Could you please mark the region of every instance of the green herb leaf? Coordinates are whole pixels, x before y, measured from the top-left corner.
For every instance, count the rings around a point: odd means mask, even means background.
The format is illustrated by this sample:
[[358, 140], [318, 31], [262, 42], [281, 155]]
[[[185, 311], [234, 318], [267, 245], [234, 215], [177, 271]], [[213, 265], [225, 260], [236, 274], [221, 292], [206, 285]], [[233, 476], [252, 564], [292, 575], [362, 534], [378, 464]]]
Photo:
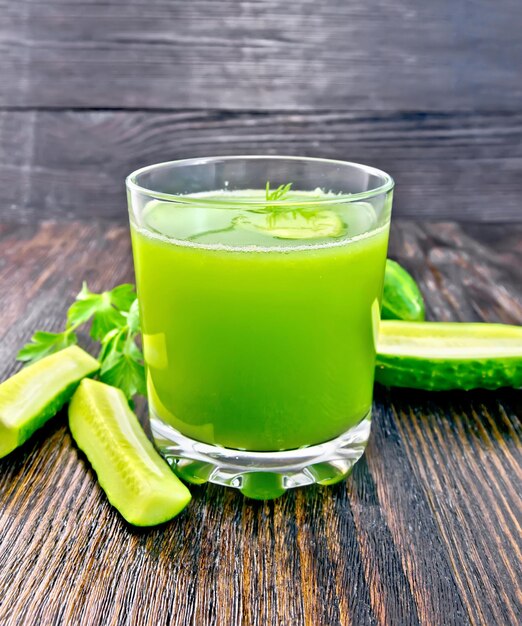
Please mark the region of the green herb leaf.
[[135, 298], [128, 312], [121, 313], [126, 322], [125, 326], [121, 328], [114, 328], [105, 335], [101, 341], [101, 349], [99, 357], [101, 364], [100, 380], [123, 390], [130, 401], [135, 394], [146, 395], [145, 371], [143, 363], [143, 355], [136, 343], [136, 337], [140, 331], [138, 302]]
[[99, 304], [97, 295], [91, 293], [85, 281], [82, 286], [82, 289], [76, 297], [76, 301], [69, 307], [67, 315], [67, 325], [70, 327], [76, 327], [90, 320], [97, 310]]
[[276, 189], [272, 191], [270, 189], [270, 183], [271, 182], [267, 181], [265, 191], [267, 201], [273, 201], [284, 200], [286, 195], [290, 192], [293, 183], [289, 183], [285, 185], [281, 185]]
[[119, 329], [115, 328], [117, 329], [113, 329], [106, 334], [101, 341], [101, 347], [98, 359], [101, 363], [107, 359], [112, 352], [121, 351], [121, 345], [125, 337], [125, 329]]
[[112, 304], [121, 311], [125, 312], [129, 311], [131, 307], [136, 300], [135, 286], [132, 284], [122, 284], [117, 286], [110, 291], [104, 293], [108, 293]]
[[145, 370], [144, 365], [137, 360], [129, 353], [113, 352], [104, 362], [100, 374], [100, 380], [106, 383], [117, 387], [121, 389], [129, 399], [138, 394], [146, 396]]
[[86, 283], [84, 281], [82, 289], [68, 312], [67, 320], [69, 328], [74, 328], [87, 322], [92, 318], [91, 335], [95, 340], [102, 340], [107, 333], [114, 328], [122, 328], [125, 324], [124, 313], [128, 312], [136, 297], [134, 286], [130, 284], [122, 284], [109, 291], [98, 294], [90, 291]]
[[97, 311], [93, 317], [91, 329], [90, 333], [92, 338], [99, 341], [111, 330], [115, 328], [123, 328], [125, 325], [125, 318], [122, 313], [111, 306], [103, 306]]
[[127, 325], [131, 333], [135, 334], [140, 332], [140, 322], [139, 303], [137, 299], [135, 298], [126, 316], [127, 320]]
[[31, 342], [25, 345], [17, 354], [17, 360], [28, 363], [35, 362], [44, 357], [59, 351], [73, 344], [77, 344], [77, 337], [75, 333], [71, 331], [65, 331], [61, 333], [54, 333], [42, 331], [36, 331], [31, 339]]
[[136, 339], [140, 332], [139, 308], [134, 285], [130, 284], [122, 284], [109, 291], [98, 294], [89, 290], [88, 285], [84, 282], [82, 288], [75, 301], [68, 310], [66, 329], [61, 333], [52, 333], [41, 331], [35, 332], [30, 343], [22, 348], [17, 357], [20, 361], [33, 362], [77, 342], [77, 336], [74, 331], [80, 326], [92, 320], [90, 335], [101, 344], [99, 356], [101, 367], [99, 376], [100, 380], [122, 389], [131, 402], [135, 394], [146, 395], [145, 371], [142, 352], [136, 343]]
[[127, 350], [128, 354], [135, 360], [139, 361], [143, 361], [143, 354], [141, 350], [136, 344], [134, 341], [133, 342], [129, 344], [129, 346]]

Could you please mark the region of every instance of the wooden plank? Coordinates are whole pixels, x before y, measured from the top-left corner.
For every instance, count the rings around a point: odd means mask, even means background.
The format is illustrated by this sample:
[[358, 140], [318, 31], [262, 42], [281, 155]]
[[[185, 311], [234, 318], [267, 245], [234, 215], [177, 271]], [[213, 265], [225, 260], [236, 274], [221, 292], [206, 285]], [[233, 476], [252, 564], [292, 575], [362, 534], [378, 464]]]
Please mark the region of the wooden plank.
[[521, 539], [522, 498], [520, 421], [515, 416], [520, 415], [521, 401], [513, 393], [489, 394], [473, 393], [473, 399], [460, 394], [442, 395], [435, 408], [433, 400], [426, 394], [393, 393], [389, 399], [396, 407], [396, 421], [407, 448], [407, 453], [429, 499], [442, 540], [448, 551], [457, 583], [467, 611], [474, 623], [489, 624], [517, 624], [522, 617], [522, 594], [519, 584], [522, 574], [522, 548]]
[[[522, 592], [519, 585], [522, 575], [522, 434], [520, 393], [515, 391], [431, 394], [417, 391], [396, 389], [386, 392], [383, 403], [391, 413], [413, 471], [430, 503], [441, 540], [445, 546], [466, 612], [474, 624], [516, 624], [522, 620]], [[522, 246], [521, 227], [479, 226], [459, 227], [454, 224], [420, 225], [409, 224], [407, 228], [395, 228], [392, 249], [394, 256], [410, 268], [427, 296], [428, 314], [432, 319], [496, 322], [522, 324]]]
[[[372, 435], [367, 453], [348, 480], [333, 487], [297, 490], [274, 502], [250, 502], [234, 491], [211, 486], [192, 487], [192, 505], [171, 523], [149, 530], [132, 528], [108, 505], [84, 456], [76, 450], [66, 428], [63, 414], [19, 450], [0, 462], [0, 624], [7, 626], [23, 624], [133, 624], [344, 625], [420, 624], [424, 626], [519, 623], [522, 616], [521, 577], [522, 407], [519, 391], [432, 394], [377, 388]], [[0, 227], [0, 380], [15, 371], [15, 353], [35, 328], [59, 329], [68, 303], [84, 278], [96, 290], [132, 279], [130, 248], [126, 227], [92, 222], [5, 224]], [[522, 323], [522, 226], [467, 226], [394, 222], [390, 252], [413, 272], [426, 294], [430, 316], [446, 319], [481, 319]]]
[[349, 113], [221, 112], [213, 110], [205, 112], [187, 111], [154, 113], [110, 111], [87, 112], [9, 111], [0, 112], [0, 181], [6, 193], [2, 212], [6, 219], [25, 221], [45, 218], [89, 220], [95, 218], [126, 220], [124, 177], [134, 169], [146, 164], [179, 158], [217, 154], [282, 153], [345, 159], [369, 163], [389, 171], [396, 178], [395, 215], [418, 218], [495, 221], [522, 221], [522, 115], [497, 113], [430, 114], [410, 113]]
[[232, 0], [110, 0], [48, 0], [1, 0], [0, 7], [4, 23], [0, 37], [0, 104], [7, 106], [87, 107], [198, 108], [315, 110], [320, 109], [420, 110], [519, 109], [522, 96], [522, 41], [519, 35], [522, 7], [518, 0], [471, 0], [462, 4], [446, 0], [417, 3], [406, 0], [391, 3], [384, 0], [345, 2], [338, 0], [264, 0], [239, 2]]

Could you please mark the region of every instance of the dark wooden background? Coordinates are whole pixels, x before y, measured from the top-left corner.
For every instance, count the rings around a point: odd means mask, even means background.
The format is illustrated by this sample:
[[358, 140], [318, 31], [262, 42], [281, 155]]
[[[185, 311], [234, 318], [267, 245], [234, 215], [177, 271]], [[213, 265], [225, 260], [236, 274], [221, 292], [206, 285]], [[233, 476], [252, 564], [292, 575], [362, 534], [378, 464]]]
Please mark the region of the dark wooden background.
[[389, 171], [398, 181], [394, 215], [417, 218], [498, 221], [521, 220], [522, 157], [522, 3], [518, 0], [245, 0], [0, 0], [0, 185], [4, 194], [1, 215], [13, 220], [95, 218], [125, 219], [123, 176], [139, 166], [168, 159], [217, 154], [258, 153], [303, 154], [369, 162]]
[[[154, 161], [215, 154], [260, 153], [300, 154], [363, 161], [388, 170], [397, 180], [390, 253], [412, 271], [425, 293], [430, 319], [522, 323], [522, 224], [522, 138], [522, 2], [516, 0], [19, 0], [0, 0], [0, 363], [0, 381], [16, 371], [15, 354], [36, 328], [59, 330], [68, 303], [85, 279], [97, 291], [133, 278], [123, 180], [131, 170]], [[172, 523], [150, 530], [133, 530], [109, 507], [86, 461], [71, 442], [63, 414], [19, 450], [0, 462], [0, 626], [210, 626], [410, 626], [509, 626], [522, 623], [522, 435], [520, 390], [435, 394], [377, 388], [370, 448], [349, 479], [335, 487], [298, 490], [273, 503], [253, 503], [231, 490], [208, 486], [194, 488], [192, 505]]]

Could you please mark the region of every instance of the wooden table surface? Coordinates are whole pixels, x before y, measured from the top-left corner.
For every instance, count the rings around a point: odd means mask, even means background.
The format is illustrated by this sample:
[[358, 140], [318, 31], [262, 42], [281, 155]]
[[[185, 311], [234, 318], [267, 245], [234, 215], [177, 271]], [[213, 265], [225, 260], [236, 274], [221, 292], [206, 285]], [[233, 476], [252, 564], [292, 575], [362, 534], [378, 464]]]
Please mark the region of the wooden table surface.
[[[264, 503], [245, 500], [239, 493], [214, 486], [192, 487], [193, 502], [176, 520], [155, 529], [132, 529], [108, 504], [87, 463], [70, 439], [63, 413], [25, 445], [0, 462], [0, 625], [72, 625], [312, 625], [514, 625], [522, 622], [522, 571], [520, 521], [522, 517], [522, 392], [512, 390], [441, 393], [376, 388], [371, 444], [349, 479], [333, 487], [316, 487], [293, 491], [278, 500]], [[71, 221], [0, 225], [0, 378], [15, 372], [15, 353], [36, 328], [59, 329], [68, 304], [85, 278], [93, 289], [103, 289], [133, 278], [127, 226], [112, 223]], [[522, 324], [522, 226], [407, 222], [396, 220], [392, 228], [391, 255], [405, 264], [419, 281], [426, 296], [429, 318], [443, 320], [483, 320]]]

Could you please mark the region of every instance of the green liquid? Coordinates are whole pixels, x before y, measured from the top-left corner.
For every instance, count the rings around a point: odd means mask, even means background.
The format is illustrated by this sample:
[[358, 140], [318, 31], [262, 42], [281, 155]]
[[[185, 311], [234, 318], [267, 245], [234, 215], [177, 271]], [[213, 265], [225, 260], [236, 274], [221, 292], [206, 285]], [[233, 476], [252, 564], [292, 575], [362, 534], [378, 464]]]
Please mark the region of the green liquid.
[[[322, 442], [336, 437], [358, 423], [371, 410], [376, 336], [387, 246], [387, 224], [379, 228], [371, 206], [363, 204], [307, 211], [278, 216], [228, 209], [204, 209], [198, 206], [177, 208], [171, 204], [154, 201], [144, 208], [141, 225], [132, 224], [132, 238], [142, 318], [144, 349], [148, 370], [149, 399], [154, 415], [191, 438], [228, 447], [262, 451], [290, 449]], [[237, 195], [230, 191], [229, 197], [237, 202]]]

